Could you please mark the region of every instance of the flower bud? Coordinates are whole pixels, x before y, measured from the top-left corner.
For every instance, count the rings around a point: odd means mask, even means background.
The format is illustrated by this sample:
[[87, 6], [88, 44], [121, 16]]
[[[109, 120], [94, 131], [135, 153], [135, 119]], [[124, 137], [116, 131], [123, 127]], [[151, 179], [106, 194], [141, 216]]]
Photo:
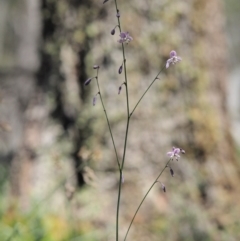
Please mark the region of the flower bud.
[[118, 71], [119, 75], [120, 74], [122, 73], [123, 65], [121, 65]]
[[86, 86], [89, 85], [92, 79], [93, 78], [89, 78], [85, 81], [84, 85]]
[[162, 189], [165, 193], [166, 192], [166, 188], [164, 184], [162, 183], [161, 182]]
[[116, 28], [112, 29], [111, 34], [112, 35], [116, 34], [115, 33], [115, 29]]
[[104, 0], [103, 3], [103, 4], [107, 2], [108, 1], [110, 0]]
[[170, 173], [172, 177], [174, 176], [174, 172], [172, 168], [170, 166]]
[[99, 69], [99, 66], [98, 65], [94, 65], [93, 68], [94, 69]]
[[121, 85], [118, 90], [118, 96], [120, 94], [122, 87]]

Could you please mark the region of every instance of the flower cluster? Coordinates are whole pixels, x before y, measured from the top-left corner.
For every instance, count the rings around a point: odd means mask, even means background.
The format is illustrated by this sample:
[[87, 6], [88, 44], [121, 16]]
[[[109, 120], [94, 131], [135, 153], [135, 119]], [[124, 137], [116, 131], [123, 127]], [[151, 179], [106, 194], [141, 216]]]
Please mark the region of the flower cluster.
[[166, 68], [167, 68], [171, 65], [169, 64], [173, 64], [173, 65], [182, 60], [182, 58], [178, 56], [177, 55], [176, 51], [174, 50], [173, 49], [170, 53], [170, 57], [167, 61], [166, 64]]
[[173, 147], [172, 150], [173, 151], [167, 152], [167, 154], [171, 159], [175, 159], [174, 158], [178, 161], [178, 160], [180, 157], [179, 153], [180, 155], [180, 153], [185, 154], [185, 151], [183, 149], [179, 148], [177, 148]]
[[124, 42], [128, 43], [134, 39], [129, 35], [129, 32], [121, 32], [119, 36], [120, 36], [120, 39], [117, 41], [120, 43], [124, 43]]

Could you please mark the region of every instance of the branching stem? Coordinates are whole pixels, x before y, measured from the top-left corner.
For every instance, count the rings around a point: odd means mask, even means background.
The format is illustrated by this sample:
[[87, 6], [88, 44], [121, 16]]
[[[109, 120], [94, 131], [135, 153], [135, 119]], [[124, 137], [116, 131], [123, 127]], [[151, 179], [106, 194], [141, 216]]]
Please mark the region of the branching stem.
[[158, 77], [165, 67], [165, 65], [158, 73], [151, 83], [141, 97], [133, 109], [130, 115], [130, 118], [132, 116], [135, 110], [145, 95], [156, 80], [157, 78], [158, 80]]
[[102, 97], [99, 84], [98, 77], [98, 73], [99, 69], [97, 69], [97, 73], [96, 80], [98, 88], [98, 92], [100, 97], [101, 102], [104, 112], [107, 122], [109, 131], [111, 136], [112, 141], [114, 148], [115, 153], [118, 166], [118, 167], [120, 171], [121, 165], [120, 167], [120, 162], [118, 156], [116, 147], [112, 132], [109, 120], [107, 113]]
[[141, 201], [131, 221], [125, 236], [124, 241], [126, 241], [127, 236], [134, 220], [138, 212], [144, 201], [153, 187], [158, 181], [158, 180], [163, 172], [168, 166], [169, 162], [173, 159], [169, 159], [165, 166], [155, 180], [148, 190], [147, 192]]

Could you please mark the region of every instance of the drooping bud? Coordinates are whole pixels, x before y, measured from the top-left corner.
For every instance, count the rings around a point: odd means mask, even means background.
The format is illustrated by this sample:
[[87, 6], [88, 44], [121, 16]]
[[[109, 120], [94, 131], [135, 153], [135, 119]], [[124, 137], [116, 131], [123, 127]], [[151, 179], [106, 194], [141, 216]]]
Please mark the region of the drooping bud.
[[96, 100], [97, 100], [96, 96], [94, 96], [93, 101], [93, 106], [97, 105], [96, 104]]
[[85, 81], [84, 85], [86, 86], [89, 85], [92, 79], [93, 78], [89, 78]]
[[162, 189], [165, 193], [166, 192], [166, 188], [164, 184], [162, 183], [161, 182]]
[[120, 94], [122, 87], [121, 85], [118, 90], [118, 96]]
[[122, 72], [123, 66], [122, 64], [119, 68], [118, 73], [121, 74]]
[[174, 176], [174, 172], [172, 168], [170, 166], [170, 173], [172, 177]]
[[98, 65], [94, 65], [93, 68], [94, 69], [99, 69], [99, 66]]
[[104, 0], [103, 3], [103, 4], [109, 1], [110, 0]]
[[112, 35], [116, 34], [115, 33], [115, 29], [116, 28], [112, 29], [111, 34]]

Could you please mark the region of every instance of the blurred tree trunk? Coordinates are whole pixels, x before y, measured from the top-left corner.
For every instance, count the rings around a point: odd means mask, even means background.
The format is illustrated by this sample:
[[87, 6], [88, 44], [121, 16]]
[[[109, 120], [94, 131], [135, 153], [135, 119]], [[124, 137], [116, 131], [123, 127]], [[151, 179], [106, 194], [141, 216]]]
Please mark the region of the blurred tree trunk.
[[86, 30], [94, 20], [94, 13], [100, 11], [96, 7], [94, 1], [65, 1], [67, 0], [56, 1], [42, 0], [42, 7], [43, 31], [42, 29], [43, 44], [41, 47], [41, 66], [38, 77], [38, 83], [45, 91], [45, 93], [52, 93], [56, 103], [52, 109], [51, 115], [62, 127], [64, 131], [64, 135], [73, 145], [70, 155], [74, 162], [77, 181], [79, 186], [84, 185], [83, 170], [82, 166], [83, 162], [80, 152], [81, 148], [89, 138], [90, 133], [92, 133], [91, 121], [85, 118], [81, 124], [78, 123], [79, 118], [84, 112], [84, 105], [88, 92], [83, 90], [84, 82], [87, 78], [87, 55], [89, 54], [90, 46], [93, 37]]
[[39, 104], [39, 94], [36, 87], [36, 75], [39, 65], [38, 49], [40, 33], [40, 21], [39, 2], [34, 0], [24, 0], [20, 1], [0, 1], [1, 20], [0, 33], [1, 37], [0, 50], [0, 76], [1, 101], [0, 105], [1, 119], [1, 145], [0, 149], [1, 157], [1, 163], [10, 164], [10, 170], [11, 189], [13, 197], [17, 197], [21, 198], [21, 202], [26, 208], [29, 198], [29, 193], [31, 184], [32, 166], [36, 154], [35, 152], [40, 142], [40, 131], [39, 116], [36, 111]]
[[[91, 120], [85, 119], [83, 123], [77, 124], [79, 113], [83, 113], [83, 106], [87, 93], [82, 90], [86, 76], [86, 57], [89, 51], [92, 36], [87, 35], [85, 29], [93, 20], [92, 11], [96, 10], [92, 1], [58, 1], [42, 0], [41, 2], [32, 0], [16, 0], [18, 1], [0, 2], [1, 19], [0, 32], [2, 37], [0, 44], [0, 53], [2, 57], [0, 63], [1, 107], [1, 127], [3, 131], [1, 135], [1, 159], [10, 164], [10, 178], [13, 197], [18, 197], [22, 206], [28, 207], [29, 195], [34, 187], [32, 183], [37, 180], [34, 175], [38, 175], [35, 169], [34, 160], [40, 160], [42, 156], [37, 156], [37, 152], [44, 147], [44, 138], [52, 133], [47, 133], [48, 123], [52, 118], [61, 126], [56, 137], [71, 144], [71, 150], [68, 154], [70, 159], [74, 159], [77, 181], [79, 186], [84, 184], [82, 165], [82, 158], [79, 153], [82, 145], [88, 139], [91, 132]], [[53, 104], [48, 105], [49, 98]]]

